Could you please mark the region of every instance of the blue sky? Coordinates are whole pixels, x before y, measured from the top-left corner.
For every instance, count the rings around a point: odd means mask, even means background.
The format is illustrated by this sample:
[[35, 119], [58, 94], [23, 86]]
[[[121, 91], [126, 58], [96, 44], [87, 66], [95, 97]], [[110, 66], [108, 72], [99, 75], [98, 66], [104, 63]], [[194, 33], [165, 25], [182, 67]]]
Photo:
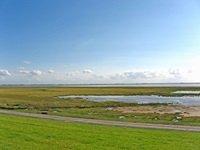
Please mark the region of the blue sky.
[[0, 3], [0, 83], [16, 84], [37, 83], [120, 83], [169, 82], [200, 82], [199, 77], [200, 73], [198, 65], [200, 62], [199, 58], [200, 54], [200, 2], [197, 0], [169, 0], [165, 1], [157, 0], [85, 0], [2, 0]]

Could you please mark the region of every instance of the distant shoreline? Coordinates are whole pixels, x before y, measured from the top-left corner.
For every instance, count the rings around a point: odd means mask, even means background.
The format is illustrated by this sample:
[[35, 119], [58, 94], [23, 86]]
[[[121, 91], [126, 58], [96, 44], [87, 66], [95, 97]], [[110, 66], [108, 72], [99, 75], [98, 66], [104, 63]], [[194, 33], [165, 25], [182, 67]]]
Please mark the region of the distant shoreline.
[[106, 84], [0, 84], [1, 87], [29, 87], [27, 86], [34, 87], [200, 87], [200, 82], [196, 82], [198, 83], [129, 83], [131, 84], [123, 83]]

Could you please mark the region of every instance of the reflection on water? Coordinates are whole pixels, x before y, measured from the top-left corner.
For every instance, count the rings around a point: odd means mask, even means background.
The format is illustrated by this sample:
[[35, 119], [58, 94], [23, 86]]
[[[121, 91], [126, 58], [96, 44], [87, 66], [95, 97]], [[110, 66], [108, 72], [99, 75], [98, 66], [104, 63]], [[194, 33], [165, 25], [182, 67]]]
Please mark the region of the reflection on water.
[[149, 96], [139, 96], [141, 95], [135, 96], [111, 96], [107, 95], [109, 96], [60, 96], [57, 98], [67, 98], [78, 99], [80, 98], [84, 100], [93, 101], [101, 102], [102, 101], [109, 101], [126, 102], [131, 102], [140, 104], [149, 103], [167, 103], [176, 105], [193, 106], [200, 106], [200, 97], [198, 96], [193, 96], [175, 97], [164, 97], [155, 95]]
[[171, 92], [174, 94], [200, 94], [200, 91], [174, 91], [176, 92]]

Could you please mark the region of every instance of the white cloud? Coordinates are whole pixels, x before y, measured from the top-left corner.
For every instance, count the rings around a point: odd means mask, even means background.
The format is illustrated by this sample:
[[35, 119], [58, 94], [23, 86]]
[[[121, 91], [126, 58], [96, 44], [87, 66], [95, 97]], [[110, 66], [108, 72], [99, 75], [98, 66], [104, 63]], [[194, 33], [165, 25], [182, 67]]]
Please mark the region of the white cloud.
[[30, 61], [24, 60], [23, 63], [28, 64], [30, 64]]
[[92, 71], [87, 69], [83, 70], [84, 75], [85, 74], [89, 74], [93, 72]]
[[186, 72], [188, 73], [189, 73], [189, 74], [193, 72], [192, 69], [190, 69]]
[[148, 79], [159, 78], [163, 76], [161, 73], [153, 71], [127, 71], [129, 72], [120, 73], [122, 74], [116, 73], [112, 75], [110, 75], [110, 79], [115, 80], [131, 80], [144, 79]]
[[48, 72], [49, 73], [53, 73], [56, 72], [52, 69], [49, 69]]
[[39, 76], [43, 74], [45, 74], [39, 70], [34, 70], [30, 72], [30, 74], [35, 76]]
[[[90, 70], [86, 69], [80, 72], [79, 71], [75, 71], [66, 73], [62, 72], [54, 72], [54, 70], [53, 69], [49, 69], [48, 73], [43, 72], [37, 69], [32, 71], [23, 69], [17, 72], [12, 72], [12, 77], [11, 74], [6, 70], [0, 70], [0, 79], [5, 83], [40, 83], [45, 83], [70, 84], [93, 84], [98, 83], [102, 84], [107, 83], [107, 84], [112, 83], [154, 83], [185, 82], [200, 82], [199, 78], [200, 74], [198, 69], [192, 69], [188, 68], [184, 70], [185, 69], [175, 68], [177, 69], [155, 70], [138, 70], [121, 72], [107, 73], [95, 73]], [[6, 76], [11, 76], [7, 79]]]
[[6, 70], [4, 70], [0, 69], [0, 76], [3, 77], [7, 76], [11, 76], [11, 74]]
[[46, 74], [45, 73], [39, 70], [28, 71], [26, 70], [20, 70], [19, 73], [22, 74], [34, 76], [38, 76]]
[[30, 74], [30, 72], [26, 70], [20, 70], [19, 73], [26, 74], [26, 75]]
[[109, 75], [109, 78], [112, 80], [119, 80], [123, 79], [123, 74], [115, 73], [116, 74]]
[[64, 74], [69, 77], [73, 77], [77, 74], [74, 72], [69, 72]]
[[147, 78], [146, 74], [144, 73], [146, 72], [126, 72], [123, 74], [126, 78], [131, 79], [136, 79], [143, 78]]
[[169, 69], [169, 74], [176, 76], [179, 76], [180, 74], [180, 73], [179, 69], [171, 69], [173, 68]]

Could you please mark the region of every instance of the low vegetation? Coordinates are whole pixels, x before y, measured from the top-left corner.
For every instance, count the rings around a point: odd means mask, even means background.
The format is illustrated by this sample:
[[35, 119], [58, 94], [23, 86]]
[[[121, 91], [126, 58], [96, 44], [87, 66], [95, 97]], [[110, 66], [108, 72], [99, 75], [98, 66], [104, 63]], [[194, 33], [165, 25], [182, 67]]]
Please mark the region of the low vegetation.
[[[135, 87], [69, 87], [7, 87], [0, 87], [0, 109], [6, 109], [18, 111], [37, 113], [44, 113], [56, 115], [78, 117], [85, 118], [100, 119], [124, 121], [137, 122], [157, 123], [170, 124], [196, 125], [200, 125], [200, 117], [185, 117], [178, 113], [170, 114], [148, 113], [149, 114], [139, 113], [126, 113], [119, 111], [115, 111], [111, 108], [122, 107], [138, 107], [139, 105], [135, 103], [128, 103], [108, 101], [104, 102], [96, 102], [88, 101], [80, 99], [75, 100], [71, 99], [60, 99], [56, 96], [67, 95], [151, 95], [174, 96], [180, 96], [180, 94], [176, 94], [170, 93], [176, 91], [200, 91], [200, 87]], [[150, 105], [153, 107], [159, 107], [166, 104], [159, 104], [154, 103], [145, 105]], [[173, 120], [177, 117], [181, 117], [181, 120]], [[189, 95], [188, 93], [183, 95]]]
[[187, 149], [190, 150], [200, 149], [200, 145], [199, 141], [200, 137], [200, 133], [190, 132], [167, 131], [163, 130], [138, 129], [130, 128], [115, 127], [83, 124], [71, 123], [40, 119], [15, 116], [4, 115], [0, 115], [0, 149], [5, 150], [22, 150], [26, 149], [33, 150], [56, 149], [62, 150], [66, 149], [81, 150], [91, 150], [95, 149], [104, 150], [125, 150], [123, 149], [130, 150], [137, 149], [152, 150], [159, 149], [166, 150], [170, 149], [177, 150], [183, 150]]

